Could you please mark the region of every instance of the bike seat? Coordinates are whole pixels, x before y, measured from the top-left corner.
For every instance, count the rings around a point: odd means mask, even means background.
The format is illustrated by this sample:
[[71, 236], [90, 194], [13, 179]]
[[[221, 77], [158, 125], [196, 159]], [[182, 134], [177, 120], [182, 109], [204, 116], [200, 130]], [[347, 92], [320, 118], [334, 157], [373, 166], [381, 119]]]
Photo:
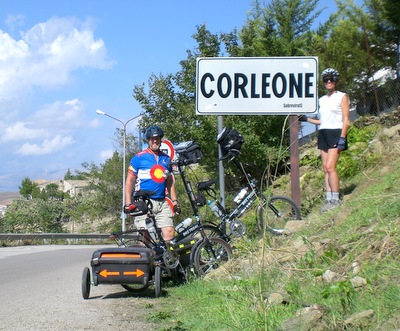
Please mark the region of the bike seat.
[[138, 190], [133, 192], [132, 195], [133, 198], [144, 197], [148, 198], [149, 197], [156, 194], [156, 192], [151, 190]]
[[216, 183], [218, 181], [215, 179], [211, 179], [213, 180], [204, 181], [206, 182], [201, 182], [197, 183], [197, 186], [198, 190], [205, 190], [209, 189], [212, 185]]

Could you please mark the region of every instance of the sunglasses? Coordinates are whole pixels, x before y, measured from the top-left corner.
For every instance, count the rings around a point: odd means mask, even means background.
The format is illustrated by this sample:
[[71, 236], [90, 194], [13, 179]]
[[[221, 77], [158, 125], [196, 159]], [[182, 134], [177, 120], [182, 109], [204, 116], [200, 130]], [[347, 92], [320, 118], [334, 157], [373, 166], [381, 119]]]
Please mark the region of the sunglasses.
[[328, 83], [330, 81], [331, 82], [335, 82], [335, 81], [334, 77], [324, 77], [323, 80], [324, 83]]

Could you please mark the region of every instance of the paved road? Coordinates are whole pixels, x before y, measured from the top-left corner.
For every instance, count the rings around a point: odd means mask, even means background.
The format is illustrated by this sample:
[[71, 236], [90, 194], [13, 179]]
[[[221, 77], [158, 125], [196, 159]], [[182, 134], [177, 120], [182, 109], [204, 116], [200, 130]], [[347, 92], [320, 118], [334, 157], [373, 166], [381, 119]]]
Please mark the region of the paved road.
[[157, 305], [157, 299], [152, 298], [152, 292], [133, 295], [118, 285], [107, 285], [91, 286], [90, 300], [83, 300], [81, 292], [81, 277], [83, 268], [89, 265], [92, 253], [99, 247], [94, 246], [54, 245], [47, 246], [1, 247], [0, 253], [0, 330], [31, 331], [61, 330], [65, 331], [74, 330], [157, 330], [156, 326], [148, 323], [145, 318], [149, 313], [147, 306]]

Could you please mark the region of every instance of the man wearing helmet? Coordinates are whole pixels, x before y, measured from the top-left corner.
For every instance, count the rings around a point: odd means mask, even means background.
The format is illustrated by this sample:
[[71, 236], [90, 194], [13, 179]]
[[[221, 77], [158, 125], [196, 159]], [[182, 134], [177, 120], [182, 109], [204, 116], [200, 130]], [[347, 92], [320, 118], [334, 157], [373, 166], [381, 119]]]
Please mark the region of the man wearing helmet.
[[[147, 129], [145, 135], [148, 142], [148, 147], [134, 156], [130, 162], [126, 182], [125, 201], [127, 209], [132, 202], [131, 198], [132, 191], [145, 190], [154, 191], [156, 195], [150, 196], [153, 206], [153, 210], [156, 220], [157, 225], [162, 231], [163, 237], [166, 241], [172, 239], [174, 235], [174, 229], [171, 209], [165, 199], [167, 190], [174, 204], [174, 214], [179, 214], [179, 207], [177, 203], [177, 199], [173, 175], [169, 156], [160, 150], [161, 142], [164, 135], [163, 131], [158, 125], [153, 125]], [[136, 228], [147, 228], [145, 223], [146, 215], [135, 217], [134, 221]]]
[[347, 94], [336, 89], [340, 76], [338, 71], [332, 68], [327, 68], [321, 74], [324, 85], [328, 93], [319, 99], [319, 119], [309, 118], [304, 115], [299, 116], [299, 120], [308, 122], [316, 125], [320, 125], [318, 136], [318, 149], [320, 149], [322, 164], [325, 176], [326, 196], [325, 204], [321, 209], [321, 213], [340, 206], [341, 202], [339, 198], [339, 178], [336, 169], [336, 165], [341, 151], [347, 150], [347, 132], [350, 125], [350, 103]]

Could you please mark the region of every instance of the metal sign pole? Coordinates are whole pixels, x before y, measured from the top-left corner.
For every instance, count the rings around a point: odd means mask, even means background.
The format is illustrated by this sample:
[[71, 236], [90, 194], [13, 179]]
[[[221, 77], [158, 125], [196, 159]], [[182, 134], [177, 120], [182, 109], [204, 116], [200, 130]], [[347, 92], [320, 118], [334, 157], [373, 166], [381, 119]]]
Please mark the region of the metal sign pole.
[[[221, 149], [219, 145], [218, 146], [219, 166], [219, 181], [221, 205], [225, 208], [225, 187], [224, 174], [224, 170], [223, 161], [221, 160], [222, 156]], [[223, 116], [218, 116], [218, 133], [222, 132], [223, 126]]]

